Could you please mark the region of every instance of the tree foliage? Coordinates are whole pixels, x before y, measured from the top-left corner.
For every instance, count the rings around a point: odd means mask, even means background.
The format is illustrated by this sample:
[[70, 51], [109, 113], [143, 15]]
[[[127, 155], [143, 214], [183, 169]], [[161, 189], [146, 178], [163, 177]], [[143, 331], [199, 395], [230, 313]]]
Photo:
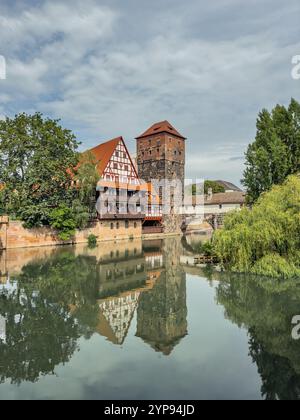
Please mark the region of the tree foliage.
[[264, 398], [270, 400], [294, 400], [299, 399], [300, 375], [300, 360], [299, 356], [300, 342], [292, 339], [291, 332], [292, 328], [291, 319], [299, 312], [300, 297], [299, 280], [292, 280], [282, 281], [273, 279], [266, 281], [258, 276], [227, 274], [218, 274], [219, 285], [216, 290], [217, 294], [217, 302], [225, 308], [226, 318], [239, 326], [247, 329], [249, 337], [249, 353], [257, 367], [262, 382], [261, 393]]
[[214, 250], [224, 265], [233, 271], [251, 273], [273, 277], [280, 277], [287, 278], [300, 276], [300, 177], [292, 174], [282, 186], [274, 186], [270, 192], [264, 193], [252, 209], [245, 208], [241, 211], [230, 214], [225, 218], [224, 229], [217, 232], [214, 237]]
[[274, 184], [281, 184], [288, 176], [299, 172], [300, 168], [300, 105], [296, 100], [292, 99], [288, 108], [278, 105], [273, 109], [271, 113], [265, 109], [259, 114], [257, 122], [257, 132], [255, 141], [249, 145], [246, 155], [246, 167], [242, 181], [247, 190], [248, 198], [249, 203], [254, 203], [262, 193], [271, 189]]
[[60, 206], [52, 211], [50, 215], [50, 225], [55, 229], [59, 231], [58, 235], [61, 240], [66, 241], [70, 239], [75, 233], [76, 225], [73, 214], [72, 210], [64, 205], [60, 205]]
[[[212, 189], [213, 194], [219, 193], [223, 193], [225, 192], [225, 188], [217, 182], [216, 181], [206, 180], [204, 183], [204, 193], [207, 194], [208, 194], [209, 190]], [[193, 184], [192, 187], [192, 195], [197, 195], [199, 186], [197, 184]]]
[[8, 118], [0, 122], [0, 214], [7, 214], [14, 218], [22, 220], [27, 228], [46, 226], [51, 225], [59, 230], [61, 238], [69, 238], [73, 233], [75, 228], [82, 228], [86, 226], [92, 214], [97, 180], [97, 173], [95, 164], [90, 156], [85, 156], [80, 165], [78, 163], [82, 158], [77, 151], [79, 144], [72, 132], [60, 126], [59, 121], [44, 118], [39, 112], [33, 115], [21, 114], [12, 119]]
[[[69, 188], [71, 177], [67, 169], [75, 166], [78, 161], [77, 149], [78, 145], [74, 135], [68, 130], [62, 128], [57, 121], [43, 118], [41, 114], [37, 113], [33, 115], [20, 114], [13, 119], [8, 118], [0, 123], [0, 179], [5, 186], [4, 193], [4, 204], [7, 213], [15, 215], [31, 225], [40, 226], [48, 224], [50, 211], [62, 202], [69, 203], [72, 199], [72, 192]], [[34, 214], [32, 218], [30, 208]]]

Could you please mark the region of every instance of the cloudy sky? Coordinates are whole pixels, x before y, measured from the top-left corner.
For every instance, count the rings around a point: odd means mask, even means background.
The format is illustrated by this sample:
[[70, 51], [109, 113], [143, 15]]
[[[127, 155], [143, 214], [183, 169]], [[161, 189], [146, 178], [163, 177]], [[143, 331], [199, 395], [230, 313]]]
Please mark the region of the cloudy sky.
[[254, 136], [257, 113], [264, 107], [270, 108], [277, 103], [287, 104], [292, 96], [300, 101], [300, 81], [291, 79], [292, 57], [300, 53], [300, 0], [216, 0], [209, 2], [205, 0], [71, 0], [24, 0], [20, 1], [0, 0], [0, 54], [7, 60], [7, 80], [0, 80], [0, 116], [10, 116], [23, 111], [30, 113], [40, 111], [49, 117], [61, 118], [63, 125], [75, 132], [84, 149], [119, 135], [123, 135], [131, 151], [135, 151], [135, 137], [155, 122], [167, 119], [187, 137], [187, 176], [192, 177], [221, 178], [238, 182], [242, 175], [244, 150]]

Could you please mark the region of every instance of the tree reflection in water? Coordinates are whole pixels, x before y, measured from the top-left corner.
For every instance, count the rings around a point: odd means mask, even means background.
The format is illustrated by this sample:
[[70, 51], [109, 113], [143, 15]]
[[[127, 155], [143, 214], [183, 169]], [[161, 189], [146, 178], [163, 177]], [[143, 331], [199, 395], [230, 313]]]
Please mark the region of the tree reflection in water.
[[[171, 249], [180, 251], [171, 239], [162, 245], [162, 241], [149, 242], [142, 246], [142, 242], [135, 243], [128, 249], [124, 246], [110, 252], [101, 248], [91, 251], [75, 248], [61, 248], [44, 258], [26, 264], [13, 274], [13, 282], [7, 281], [0, 289], [0, 318], [5, 321], [5, 340], [0, 341], [0, 382], [9, 380], [14, 384], [19, 384], [24, 381], [37, 382], [41, 376], [54, 374], [55, 367], [68, 362], [79, 348], [78, 341], [81, 336], [88, 340], [94, 333], [99, 333], [115, 344], [122, 344], [126, 337], [135, 311], [140, 304], [138, 312], [138, 325], [152, 325], [152, 304], [156, 308], [155, 315], [160, 321], [162, 336], [149, 328], [148, 337], [150, 344], [155, 341], [157, 349], [164, 349], [169, 340], [173, 347], [186, 333], [187, 328], [186, 317], [187, 313], [186, 306], [185, 275], [179, 264], [180, 255], [171, 254]], [[141, 296], [152, 293], [149, 302]], [[165, 266], [167, 252], [167, 270]]]
[[300, 282], [295, 280], [282, 282], [240, 275], [232, 275], [225, 278], [223, 277], [217, 289], [217, 301], [225, 307], [226, 317], [239, 326], [243, 326], [248, 329], [250, 354], [257, 367], [262, 380], [261, 394], [264, 398], [270, 400], [280, 399], [285, 400], [300, 400], [300, 342], [292, 339], [292, 319], [300, 310]]
[[[53, 375], [58, 365], [68, 363], [76, 351], [80, 350], [79, 339], [83, 337], [88, 340], [95, 334], [99, 334], [115, 345], [124, 344], [136, 313], [136, 346], [142, 340], [154, 350], [168, 356], [173, 353], [174, 347], [180, 345], [188, 331], [186, 295], [186, 272], [199, 279], [207, 278], [216, 289], [217, 303], [225, 307], [225, 317], [240, 327], [247, 328], [249, 335], [249, 353], [258, 370], [262, 382], [261, 393], [265, 399], [287, 399], [294, 400], [300, 398], [300, 342], [292, 339], [292, 318], [300, 312], [300, 282], [293, 281], [285, 282], [253, 278], [248, 276], [224, 275], [209, 269], [203, 271], [191, 266], [183, 267], [180, 263], [182, 245], [177, 239], [143, 243], [139, 241], [124, 245], [99, 247], [93, 251], [78, 247], [57, 249], [39, 259], [27, 258], [8, 258], [3, 262], [9, 262], [7, 269], [0, 258], [0, 382], [9, 381], [16, 385], [26, 381], [36, 382], [44, 375]], [[7, 271], [8, 277], [2, 276]]]

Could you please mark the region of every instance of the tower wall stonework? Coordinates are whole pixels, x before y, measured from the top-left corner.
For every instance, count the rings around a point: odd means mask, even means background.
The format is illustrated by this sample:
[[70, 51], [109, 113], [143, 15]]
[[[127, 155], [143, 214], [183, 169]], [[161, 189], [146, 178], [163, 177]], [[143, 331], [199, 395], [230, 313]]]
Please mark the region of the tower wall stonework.
[[[181, 191], [177, 191], [174, 198], [174, 193], [170, 192], [171, 196], [166, 198], [167, 202], [171, 203], [170, 214], [163, 214], [163, 224], [165, 233], [181, 233], [182, 217], [176, 210], [180, 206], [184, 196], [185, 166], [185, 139], [168, 133], [159, 133], [155, 135], [152, 135], [137, 139], [137, 160], [138, 170], [140, 178], [147, 182], [155, 180], [161, 181], [166, 180], [170, 182], [178, 180], [181, 182]], [[164, 201], [162, 204], [166, 204]]]

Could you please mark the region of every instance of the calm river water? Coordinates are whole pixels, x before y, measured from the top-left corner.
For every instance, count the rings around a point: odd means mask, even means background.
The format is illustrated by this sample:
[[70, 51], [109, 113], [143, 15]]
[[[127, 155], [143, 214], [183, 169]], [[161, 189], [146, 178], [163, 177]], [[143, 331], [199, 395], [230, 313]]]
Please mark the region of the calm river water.
[[84, 246], [54, 248], [27, 249], [2, 253], [0, 260], [0, 399], [268, 399], [300, 399], [300, 341], [293, 340], [291, 321], [294, 315], [300, 314], [300, 287], [293, 283], [283, 283], [217, 273], [212, 270], [192, 267], [187, 263], [194, 252], [188, 241], [176, 237], [163, 241], [135, 241], [117, 244], [107, 242], [90, 251]]

